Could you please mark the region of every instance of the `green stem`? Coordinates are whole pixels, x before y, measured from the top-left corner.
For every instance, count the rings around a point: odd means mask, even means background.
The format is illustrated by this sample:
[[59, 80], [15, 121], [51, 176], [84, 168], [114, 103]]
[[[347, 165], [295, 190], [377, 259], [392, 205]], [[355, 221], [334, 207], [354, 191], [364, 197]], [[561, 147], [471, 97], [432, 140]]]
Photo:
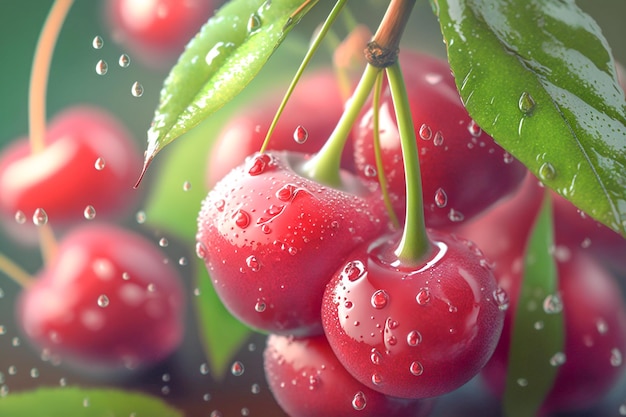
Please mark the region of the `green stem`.
[[430, 249], [430, 243], [426, 231], [423, 204], [421, 176], [415, 131], [412, 119], [408, 97], [399, 64], [397, 62], [386, 69], [398, 125], [406, 180], [406, 215], [404, 228], [401, 240], [396, 248], [395, 253], [399, 260], [408, 264], [412, 264], [421, 262]]
[[332, 25], [336, 20], [342, 8], [346, 4], [347, 0], [338, 0], [315, 37], [293, 78], [283, 99], [268, 130], [260, 151], [261, 153], [265, 152], [270, 140], [271, 136], [288, 101], [303, 73], [321, 44]]
[[34, 280], [32, 276], [28, 273], [6, 256], [0, 252], [0, 271], [2, 272], [19, 285], [24, 288], [28, 287], [32, 284]]
[[340, 173], [341, 154], [350, 132], [361, 110], [369, 96], [375, 84], [378, 75], [381, 69], [368, 64], [348, 104], [335, 128], [321, 150], [302, 166], [302, 171], [306, 176], [324, 184], [337, 188], [341, 188], [342, 184]]

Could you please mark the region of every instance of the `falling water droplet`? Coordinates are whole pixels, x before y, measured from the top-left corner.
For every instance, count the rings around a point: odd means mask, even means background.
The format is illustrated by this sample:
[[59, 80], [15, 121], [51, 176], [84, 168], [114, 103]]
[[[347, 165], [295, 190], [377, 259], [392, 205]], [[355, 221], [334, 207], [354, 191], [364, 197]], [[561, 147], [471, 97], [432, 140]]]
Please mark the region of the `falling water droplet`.
[[245, 371], [243, 363], [239, 361], [236, 361], [232, 364], [231, 369], [231, 373], [235, 376], [239, 376], [243, 375], [244, 371]]
[[20, 225], [25, 223], [26, 221], [26, 216], [24, 212], [20, 210], [17, 210], [15, 214], [15, 221]]
[[131, 87], [131, 94], [135, 97], [140, 97], [143, 95], [144, 91], [143, 85], [136, 81], [136, 82], [133, 83]]
[[188, 264], [188, 260], [185, 256], [179, 258], [178, 263], [181, 266], [186, 266]]
[[295, 142], [299, 144], [304, 144], [307, 140], [309, 135], [308, 132], [303, 126], [299, 125], [294, 131], [293, 136]]
[[129, 67], [130, 63], [130, 57], [126, 54], [121, 54], [119, 58], [118, 63], [120, 67], [125, 68]]
[[440, 208], [444, 208], [447, 204], [448, 200], [448, 197], [445, 191], [441, 187], [436, 190], [434, 198], [436, 206]]
[[91, 205], [89, 205], [85, 207], [84, 211], [83, 215], [84, 214], [85, 219], [89, 220], [93, 220], [96, 216], [96, 212], [95, 208]]
[[167, 247], [169, 244], [169, 242], [167, 238], [163, 237], [159, 240], [159, 246], [162, 247]]
[[371, 298], [371, 304], [374, 308], [378, 309], [382, 309], [383, 308], [388, 304], [389, 298], [389, 297], [385, 290], [378, 290], [373, 293], [373, 294]]
[[95, 69], [95, 70], [98, 75], [105, 75], [108, 71], [108, 65], [106, 61], [102, 59], [100, 59], [97, 63]]
[[94, 165], [95, 169], [99, 171], [102, 171], [105, 167], [106, 164], [104, 158], [100, 157], [98, 157], [95, 162]]
[[424, 369], [422, 364], [417, 361], [415, 361], [410, 364], [409, 369], [411, 373], [415, 376], [419, 376], [423, 374]]
[[95, 36], [92, 41], [92, 45], [94, 49], [100, 49], [103, 47], [104, 43], [104, 42], [101, 36]]
[[209, 372], [209, 367], [207, 363], [202, 363], [200, 366], [200, 373], [203, 375], [207, 375]]
[[138, 224], [142, 224], [146, 222], [147, 217], [145, 212], [143, 211], [138, 211], [136, 214], [136, 221]]
[[424, 124], [422, 124], [419, 130], [419, 135], [421, 139], [426, 140], [430, 140], [432, 137], [432, 131], [428, 125]]
[[37, 368], [33, 368], [30, 370], [30, 374], [31, 378], [38, 378], [40, 374], [38, 369]]
[[34, 213], [33, 216], [33, 223], [37, 226], [42, 226], [47, 224], [48, 220], [48, 216], [46, 212], [43, 208], [37, 208]]
[[534, 110], [536, 104], [533, 97], [527, 92], [523, 92], [519, 99], [518, 106], [520, 111], [525, 115], [530, 116]]
[[183, 191], [187, 191], [191, 190], [191, 182], [189, 181], [185, 181], [183, 184]]
[[544, 300], [543, 305], [543, 309], [546, 314], [557, 314], [563, 311], [563, 305], [560, 294], [551, 294], [547, 296]]
[[367, 405], [367, 401], [365, 395], [362, 391], [358, 391], [354, 396], [352, 400], [352, 406], [355, 410], [359, 411], [363, 410], [366, 406]]
[[97, 300], [97, 303], [99, 307], [104, 308], [108, 306], [110, 302], [108, 297], [105, 295], [103, 294], [99, 296]]
[[546, 181], [554, 179], [556, 176], [556, 170], [554, 166], [550, 163], [548, 162], [544, 162], [540, 167], [538, 172], [539, 176], [539, 177], [542, 181]]

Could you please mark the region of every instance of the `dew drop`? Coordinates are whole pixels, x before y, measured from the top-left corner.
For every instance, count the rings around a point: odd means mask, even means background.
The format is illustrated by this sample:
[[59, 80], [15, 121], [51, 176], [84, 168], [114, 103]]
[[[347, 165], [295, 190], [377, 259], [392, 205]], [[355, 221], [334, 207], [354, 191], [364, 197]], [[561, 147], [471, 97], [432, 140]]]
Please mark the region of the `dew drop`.
[[420, 332], [416, 330], [413, 330], [407, 334], [407, 343], [409, 346], [414, 347], [418, 345], [422, 340], [422, 336]]
[[375, 177], [377, 175], [377, 171], [375, 167], [375, 166], [369, 164], [364, 167], [364, 175], [369, 178]]
[[248, 34], [253, 34], [258, 31], [261, 27], [262, 23], [261, 19], [259, 15], [255, 13], [253, 13], [249, 18], [247, 24], [247, 30]]
[[239, 376], [243, 375], [244, 371], [245, 371], [243, 363], [239, 361], [235, 361], [232, 365], [231, 367], [231, 371], [232, 375], [237, 376]]
[[98, 306], [102, 308], [106, 308], [109, 305], [110, 301], [108, 297], [105, 295], [103, 294], [98, 297], [97, 302]]
[[104, 43], [104, 42], [101, 36], [95, 36], [92, 41], [92, 45], [94, 49], [100, 49], [103, 47]]
[[183, 191], [187, 191], [191, 190], [191, 182], [189, 181], [185, 181], [183, 184]]
[[413, 374], [415, 376], [419, 376], [423, 374], [424, 368], [423, 370], [423, 365], [419, 362], [417, 361], [415, 361], [410, 364], [409, 369], [412, 375]]
[[252, 158], [248, 169], [248, 173], [252, 176], [258, 176], [264, 172], [271, 161], [271, 157], [266, 154], [257, 154]]
[[498, 309], [502, 311], [506, 311], [508, 309], [509, 305], [509, 299], [508, 295], [506, 291], [500, 287], [498, 287], [493, 293], [493, 299], [498, 307]]
[[299, 144], [304, 144], [307, 140], [309, 135], [308, 132], [303, 126], [299, 125], [294, 131], [293, 136], [295, 142]]
[[518, 378], [516, 382], [520, 387], [524, 387], [528, 386], [528, 380], [524, 378]]
[[183, 256], [179, 258], [178, 263], [181, 266], [185, 266], [189, 263], [188, 262], [187, 258]]
[[147, 219], [146, 213], [143, 211], [138, 211], [136, 214], [135, 219], [136, 217], [136, 222], [139, 224], [144, 224], [146, 221], [146, 217]]
[[33, 223], [37, 226], [42, 226], [47, 224], [48, 222], [48, 216], [46, 212], [43, 208], [37, 208], [34, 213], [33, 216]]
[[100, 59], [96, 64], [95, 70], [98, 75], [105, 75], [108, 71], [108, 65], [106, 61], [102, 59]]
[[436, 206], [440, 208], [442, 208], [446, 206], [448, 201], [448, 197], [445, 191], [441, 187], [436, 190], [434, 198]]
[[556, 170], [554, 166], [550, 163], [548, 162], [544, 162], [540, 167], [538, 173], [539, 177], [542, 181], [546, 181], [554, 179], [556, 176]]
[[131, 87], [131, 94], [135, 97], [140, 97], [143, 95], [144, 91], [143, 85], [137, 81], [133, 83]]
[[204, 259], [208, 256], [208, 251], [204, 243], [202, 242], [196, 242], [195, 250], [196, 254], [199, 259]]
[[503, 157], [503, 162], [506, 164], [510, 164], [514, 162], [514, 157], [508, 152], [504, 152]]
[[99, 171], [102, 171], [105, 167], [106, 164], [104, 158], [100, 157], [98, 157], [95, 162], [94, 165], [95, 169]]
[[365, 395], [362, 391], [358, 391], [354, 396], [352, 400], [352, 406], [355, 410], [359, 411], [363, 410], [366, 406], [367, 405], [367, 401]]
[[20, 225], [25, 223], [26, 221], [26, 216], [24, 212], [20, 210], [17, 210], [15, 214], [15, 221]]
[[389, 297], [385, 290], [379, 290], [375, 291], [371, 298], [371, 304], [374, 308], [378, 309], [382, 309], [383, 308], [388, 304], [389, 298]]
[[267, 307], [266, 303], [263, 300], [259, 299], [255, 304], [254, 309], [255, 307], [255, 311], [261, 313], [265, 311]]
[[526, 116], [530, 116], [534, 110], [536, 104], [532, 96], [527, 92], [523, 92], [519, 99], [518, 106], [520, 111]]
[[597, 330], [599, 334], [603, 335], [607, 333], [608, 331], [608, 325], [605, 320], [604, 320], [601, 318], [597, 320], [596, 325]]
[[557, 314], [563, 311], [563, 305], [560, 294], [556, 294], [551, 294], [546, 297], [543, 302], [543, 309], [546, 314]]
[[422, 124], [420, 128], [418, 133], [421, 139], [426, 140], [430, 140], [432, 137], [432, 131], [428, 125], [424, 124]]
[[246, 259], [246, 264], [251, 271], [255, 272], [259, 271], [260, 267], [261, 267], [260, 263], [256, 257], [257, 256], [251, 255]]
[[565, 353], [561, 352], [558, 352], [552, 356], [549, 361], [550, 365], [555, 367], [563, 365], [566, 361], [566, 357]]
[[617, 348], [614, 348], [611, 350], [610, 363], [613, 367], [618, 367], [622, 365], [623, 360], [621, 351]]
[[210, 413], [210, 417], [223, 417], [223, 413], [218, 410], [214, 410]]
[[464, 214], [461, 212], [454, 209], [450, 209], [448, 216], [449, 220], [453, 222], [460, 222], [464, 220]]
[[478, 137], [482, 134], [482, 130], [474, 120], [471, 120], [468, 125], [467, 128], [469, 133], [474, 137]]
[[280, 200], [286, 202], [291, 201], [295, 195], [296, 190], [297, 188], [295, 185], [291, 184], [287, 184], [282, 187], [276, 192], [276, 197]]
[[167, 247], [169, 244], [169, 242], [167, 238], [163, 237], [159, 240], [159, 246], [162, 247]]
[[248, 227], [250, 223], [250, 216], [246, 211], [239, 209], [241, 210], [237, 210], [233, 216], [236, 225], [241, 228], [244, 229]]
[[430, 292], [426, 289], [421, 289], [416, 296], [416, 300], [418, 304], [419, 305], [423, 306], [429, 303], [430, 299], [431, 299]]
[[433, 141], [433, 144], [436, 146], [442, 146], [444, 142], [444, 138], [442, 133], [440, 132], [442, 131], [437, 131], [435, 134]]
[[126, 54], [121, 54], [119, 58], [118, 63], [120, 67], [125, 68], [129, 67], [130, 63], [130, 57]]
[[96, 212], [95, 208], [91, 205], [87, 205], [89, 206], [86, 206], [83, 213], [86, 220], [93, 220], [96, 216]]
[[370, 353], [370, 359], [371, 363], [375, 365], [379, 365], [382, 359], [382, 355], [381, 354], [377, 349], [373, 348]]
[[82, 405], [86, 408], [90, 406], [90, 403], [89, 398], [85, 397], [83, 400]]
[[343, 270], [341, 274], [341, 279], [346, 278], [353, 283], [355, 281], [364, 275], [365, 269], [364, 264], [358, 260], [354, 260], [356, 261], [351, 261], [347, 263]]
[[375, 385], [380, 385], [382, 382], [382, 376], [378, 373], [376, 372], [372, 374], [371, 379], [372, 383]]
[[254, 394], [259, 394], [261, 390], [261, 388], [259, 384], [256, 383], [251, 385], [251, 392]]
[[542, 330], [544, 327], [544, 322], [542, 321], [536, 321], [533, 326], [535, 330]]

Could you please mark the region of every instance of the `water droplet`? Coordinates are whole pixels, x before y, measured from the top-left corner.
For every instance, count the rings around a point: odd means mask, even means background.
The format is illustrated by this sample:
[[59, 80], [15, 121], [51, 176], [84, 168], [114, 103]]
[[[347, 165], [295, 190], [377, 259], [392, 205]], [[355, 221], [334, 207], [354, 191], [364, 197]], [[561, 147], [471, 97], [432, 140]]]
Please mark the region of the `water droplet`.
[[250, 410], [248, 408], [244, 407], [241, 410], [241, 415], [245, 417], [249, 416], [250, 414]]
[[413, 347], [418, 345], [422, 340], [422, 336], [420, 332], [416, 330], [413, 330], [407, 334], [407, 343], [408, 345]]
[[103, 47], [104, 43], [104, 42], [101, 36], [95, 36], [92, 41], [92, 45], [94, 49], [100, 49]]
[[341, 279], [346, 278], [350, 281], [355, 281], [364, 275], [365, 271], [365, 268], [362, 262], [358, 260], [354, 260], [356, 261], [351, 261], [347, 263], [343, 270], [341, 274]]
[[83, 407], [89, 407], [90, 405], [90, 403], [89, 398], [86, 397], [84, 398], [82, 403]]
[[530, 116], [534, 110], [536, 104], [532, 96], [527, 92], [523, 92], [519, 99], [518, 106], [520, 111], [526, 116]]
[[144, 224], [146, 221], [146, 217], [147, 219], [146, 213], [143, 211], [138, 211], [136, 214], [135, 219], [136, 217], [136, 222], [139, 224]]
[[533, 326], [535, 329], [536, 330], [542, 330], [544, 327], [544, 322], [542, 321], [536, 321]]
[[543, 305], [543, 309], [546, 314], [557, 314], [563, 311], [563, 305], [560, 294], [551, 294], [547, 296], [544, 300]]
[[503, 162], [506, 164], [510, 164], [514, 162], [514, 158], [510, 153], [506, 152], [504, 152], [503, 157]]
[[610, 363], [613, 367], [618, 367], [622, 365], [623, 360], [621, 351], [617, 348], [614, 348], [611, 350]]
[[470, 121], [467, 127], [469, 133], [474, 137], [478, 137], [482, 134], [482, 130], [474, 120], [470, 120]]
[[100, 157], [98, 157], [95, 162], [94, 165], [95, 169], [99, 171], [102, 171], [105, 167], [106, 164], [104, 158]]
[[556, 170], [554, 166], [550, 163], [548, 162], [544, 162], [540, 167], [538, 173], [539, 177], [542, 181], [546, 181], [554, 179], [556, 176]]
[[95, 70], [98, 75], [105, 75], [108, 71], [108, 65], [106, 61], [102, 59], [100, 59], [97, 63], [95, 69]]
[[411, 373], [415, 376], [419, 376], [423, 374], [424, 369], [422, 364], [417, 361], [415, 361], [410, 364], [409, 369]]
[[450, 209], [448, 216], [449, 220], [453, 222], [460, 222], [464, 220], [464, 214], [461, 212], [454, 209]]
[[596, 327], [598, 331], [599, 334], [603, 335], [607, 333], [608, 331], [608, 325], [605, 320], [604, 321], [601, 317], [600, 319], [598, 319], [596, 323]]
[[169, 244], [169, 242], [167, 238], [163, 237], [159, 240], [159, 246], [162, 247], [167, 247]]
[[86, 206], [83, 213], [86, 220], [93, 220], [96, 216], [96, 212], [95, 208], [91, 205], [87, 205], [89, 206]]
[[505, 311], [508, 309], [509, 305], [509, 299], [508, 295], [506, 291], [500, 287], [498, 287], [493, 293], [493, 299], [498, 307], [500, 311]]
[[19, 347], [21, 343], [19, 337], [13, 337], [11, 343], [13, 347]]
[[563, 365], [566, 361], [566, 357], [565, 353], [561, 352], [558, 352], [552, 356], [549, 361], [550, 365], [555, 367]]
[[299, 144], [303, 144], [307, 141], [308, 137], [308, 131], [303, 127], [304, 126], [298, 125], [294, 131], [293, 136], [295, 142]]
[[187, 191], [191, 190], [191, 182], [189, 181], [185, 181], [183, 184], [183, 191]]
[[261, 390], [261, 388], [259, 384], [256, 383], [251, 385], [251, 392], [254, 394], [259, 394]]
[[251, 271], [256, 272], [261, 268], [261, 265], [257, 258], [253, 255], [250, 255], [246, 260], [246, 264]]
[[98, 297], [97, 302], [98, 306], [102, 308], [106, 308], [109, 304], [110, 303], [109, 298], [105, 295], [103, 294]]
[[140, 97], [143, 95], [144, 91], [142, 84], [137, 81], [133, 83], [131, 87], [131, 94], [135, 97]]
[[250, 223], [250, 216], [246, 211], [239, 209], [241, 210], [237, 210], [233, 216], [236, 225], [241, 228], [244, 229], [248, 227]]
[[436, 190], [434, 198], [436, 206], [440, 208], [442, 208], [446, 206], [448, 201], [448, 197], [445, 191], [444, 191], [441, 187]]
[[20, 210], [17, 210], [15, 214], [15, 221], [20, 225], [25, 223], [26, 221], [26, 216], [24, 212]]
[[352, 400], [352, 405], [355, 410], [359, 411], [363, 410], [366, 406], [367, 405], [367, 401], [365, 395], [362, 391], [358, 391], [354, 396]]
[[249, 18], [247, 24], [247, 30], [249, 34], [253, 34], [258, 31], [261, 27], [262, 23], [261, 19], [259, 15], [255, 13], [253, 13]]
[[370, 361], [375, 365], [379, 365], [382, 359], [382, 355], [381, 354], [377, 349], [373, 348], [371, 351], [370, 356]]
[[528, 380], [524, 378], [518, 378], [516, 382], [520, 387], [524, 387], [528, 386]]
[[205, 393], [203, 396], [203, 401], [207, 402], [211, 400], [212, 397], [211, 396], [209, 393]]
[[188, 260], [185, 256], [179, 258], [178, 263], [181, 266], [186, 266], [188, 264]]
[[261, 313], [265, 311], [267, 307], [266, 303], [263, 300], [259, 299], [258, 299], [254, 307], [256, 312], [257, 312]]
[[372, 374], [371, 379], [372, 383], [375, 385], [380, 385], [382, 382], [382, 376], [378, 373], [376, 372]]
[[297, 188], [295, 185], [291, 184], [287, 184], [282, 187], [276, 192], [276, 197], [280, 200], [286, 202], [291, 201], [295, 195]]
[[377, 171], [375, 166], [369, 164], [364, 167], [364, 175], [369, 178], [375, 177], [377, 175]]
[[38, 378], [40, 374], [38, 369], [37, 368], [33, 368], [30, 370], [30, 374], [31, 378]]
[[210, 417], [223, 417], [223, 414], [218, 410], [214, 410], [210, 413]]
[[427, 289], [421, 289], [416, 296], [416, 300], [418, 304], [422, 306], [428, 304], [431, 298], [430, 293]]
[[232, 364], [231, 369], [231, 373], [235, 376], [239, 376], [243, 375], [244, 371], [245, 371], [243, 363], [239, 361], [236, 361]]
[[45, 210], [41, 208], [37, 208], [34, 213], [33, 216], [33, 223], [37, 226], [42, 226], [47, 224], [48, 220], [48, 216]]
[[207, 363], [202, 363], [199, 369], [201, 374], [203, 375], [207, 375], [209, 372], [209, 367]]
[[196, 242], [195, 250], [196, 254], [199, 259], [205, 259], [208, 254], [208, 251], [206, 247], [203, 242]]
[[433, 141], [433, 144], [436, 146], [442, 146], [444, 142], [444, 138], [442, 133], [440, 132], [442, 131], [437, 131], [435, 134]]
[[383, 290], [379, 290], [375, 291], [371, 298], [371, 304], [374, 308], [378, 309], [382, 309], [383, 308], [388, 304], [389, 298], [388, 294]]
[[271, 157], [267, 154], [256, 154], [251, 160], [249, 164], [248, 173], [252, 176], [257, 176], [263, 173], [271, 162]]
[[130, 57], [126, 54], [121, 54], [119, 58], [118, 63], [120, 67], [125, 68], [129, 67], [130, 63]]
[[419, 135], [421, 139], [426, 140], [430, 140], [432, 137], [432, 131], [428, 125], [424, 124], [422, 124], [419, 130]]

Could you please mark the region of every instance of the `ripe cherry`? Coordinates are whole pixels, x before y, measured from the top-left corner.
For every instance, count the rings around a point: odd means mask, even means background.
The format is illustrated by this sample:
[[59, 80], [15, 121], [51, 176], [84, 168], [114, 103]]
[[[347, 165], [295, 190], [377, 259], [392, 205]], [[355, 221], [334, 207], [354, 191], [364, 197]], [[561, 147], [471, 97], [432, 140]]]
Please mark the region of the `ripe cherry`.
[[17, 305], [16, 317], [26, 336], [40, 349], [70, 364], [91, 369], [141, 366], [163, 359], [178, 347], [183, 334], [184, 298], [183, 288], [175, 267], [164, 263], [164, 256], [150, 241], [132, 232], [113, 226], [94, 224], [73, 229], [60, 244], [55, 257], [40, 273], [35, 281], [21, 293]]
[[[471, 119], [464, 107], [457, 90], [447, 61], [413, 51], [400, 54], [413, 122], [416, 133], [419, 154], [426, 225], [430, 227], [452, 226], [456, 223], [471, 218], [517, 187], [523, 178], [526, 170], [524, 166], [507, 153]], [[406, 190], [403, 160], [393, 104], [389, 88], [385, 87], [382, 92], [379, 110], [380, 143], [384, 170], [393, 207], [399, 219], [404, 219], [405, 213]], [[376, 181], [376, 168], [373, 139], [373, 108], [370, 104], [354, 132], [355, 162], [360, 175], [364, 178]]]
[[[565, 328], [565, 345], [562, 358], [556, 365], [546, 364], [546, 366], [559, 366], [556, 379], [542, 406], [542, 413], [547, 414], [560, 411], [579, 410], [590, 407], [604, 397], [623, 373], [624, 367], [623, 356], [626, 352], [626, 306], [614, 277], [597, 261], [582, 249], [572, 251], [569, 256], [558, 258], [558, 268], [559, 287], [563, 308]], [[510, 291], [511, 307], [507, 313], [502, 338], [494, 354], [482, 374], [490, 387], [497, 393], [502, 394], [506, 377], [507, 361], [512, 329], [512, 322], [517, 302], [521, 277], [518, 273], [517, 283]]]
[[497, 286], [488, 263], [474, 244], [439, 231], [428, 230], [432, 248], [420, 264], [406, 265], [394, 253], [400, 237], [397, 233], [363, 245], [352, 252], [326, 288], [322, 306], [323, 326], [331, 346], [340, 361], [355, 378], [366, 386], [388, 395], [405, 398], [422, 398], [438, 396], [455, 390], [476, 375], [489, 359], [499, 339], [507, 303], [506, 296]]
[[139, 57], [146, 64], [163, 66], [169, 64], [183, 52], [185, 46], [200, 29], [203, 24], [213, 15], [215, 9], [222, 3], [214, 0], [108, 0], [104, 3], [106, 22], [110, 28], [113, 37], [118, 42], [128, 47], [133, 56]]
[[[112, 218], [127, 213], [133, 206], [139, 195], [132, 187], [137, 174], [136, 169], [141, 165], [142, 157], [129, 132], [108, 112], [94, 107], [80, 106], [68, 109], [54, 118], [49, 127], [44, 151], [32, 153], [28, 140], [17, 141], [3, 151], [0, 157], [0, 213], [6, 224], [16, 226], [16, 215], [30, 219], [38, 208], [43, 208], [52, 226], [66, 227], [83, 219], [85, 210], [88, 206], [93, 207], [98, 219]], [[23, 234], [24, 230], [21, 226], [18, 233]]]
[[434, 400], [413, 400], [390, 397], [369, 388], [355, 380], [343, 367], [337, 359], [324, 336], [318, 336], [300, 339], [286, 336], [270, 335], [264, 353], [264, 368], [267, 381], [276, 401], [290, 417], [313, 417], [324, 416], [328, 417], [359, 416], [367, 417], [384, 416], [392, 417], [399, 416], [425, 417], [430, 414], [434, 404]]
[[[318, 151], [332, 132], [344, 109], [343, 101], [335, 74], [329, 69], [321, 69], [304, 75], [296, 87], [279, 119], [266, 149], [281, 150], [288, 150], [305, 153], [314, 153]], [[227, 122], [221, 130], [209, 155], [206, 180], [209, 190], [232, 169], [244, 162], [245, 158], [260, 149], [283, 95], [272, 95], [250, 103]], [[354, 171], [352, 141], [348, 140], [342, 156], [342, 167]]]
[[320, 306], [325, 284], [353, 247], [376, 236], [389, 226], [380, 194], [370, 192], [357, 177], [345, 171], [341, 173], [344, 186], [343, 190], [325, 186], [298, 173], [307, 158], [305, 154], [271, 151], [250, 157], [246, 163], [234, 169], [215, 186], [204, 201], [198, 219], [197, 254], [204, 259], [215, 288], [227, 308], [243, 322], [254, 328], [273, 333], [303, 335], [321, 333]]

